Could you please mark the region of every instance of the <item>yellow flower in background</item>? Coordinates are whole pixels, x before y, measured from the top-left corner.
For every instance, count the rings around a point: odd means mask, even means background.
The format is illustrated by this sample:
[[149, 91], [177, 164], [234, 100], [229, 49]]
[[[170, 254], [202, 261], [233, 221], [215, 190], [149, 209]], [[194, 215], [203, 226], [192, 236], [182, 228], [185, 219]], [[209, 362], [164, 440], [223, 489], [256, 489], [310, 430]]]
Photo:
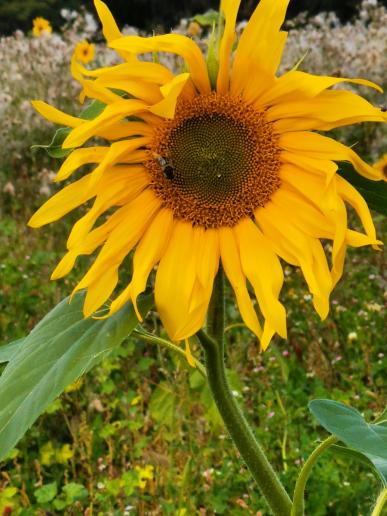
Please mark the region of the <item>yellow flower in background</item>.
[[385, 180], [387, 181], [387, 153], [383, 155], [383, 156], [379, 161], [374, 164], [374, 166], [377, 170], [381, 171], [383, 175]]
[[151, 465], [147, 465], [143, 468], [138, 466], [135, 467], [136, 472], [137, 470], [139, 480], [138, 481], [138, 485], [140, 489], [144, 490], [146, 486], [147, 480], [153, 480], [154, 476], [153, 472], [155, 468]]
[[95, 45], [91, 43], [88, 43], [85, 39], [81, 42], [77, 43], [77, 44], [74, 51], [74, 56], [76, 60], [86, 64], [90, 62], [94, 59], [95, 53]]
[[39, 37], [43, 36], [45, 34], [49, 34], [52, 32], [52, 28], [50, 22], [44, 18], [42, 17], [38, 17], [33, 20], [33, 27], [32, 31], [34, 36]]
[[[130, 299], [136, 307], [136, 297], [144, 291], [151, 272], [157, 264], [154, 290], [157, 310], [172, 341], [187, 339], [204, 325], [215, 275], [221, 263], [235, 294], [244, 323], [257, 335], [264, 350], [275, 333], [286, 339], [286, 311], [279, 298], [284, 278], [280, 259], [301, 268], [313, 299], [314, 307], [323, 320], [328, 314], [330, 293], [342, 275], [346, 246], [378, 246], [374, 226], [365, 200], [347, 181], [337, 174], [337, 161], [349, 161], [360, 174], [372, 180], [381, 180], [382, 173], [362, 160], [353, 149], [319, 133], [358, 122], [387, 120], [384, 113], [353, 92], [329, 88], [344, 81], [381, 89], [367, 80], [310, 75], [294, 69], [278, 77], [277, 71], [288, 34], [281, 30], [289, 0], [261, 0], [243, 32], [232, 57], [239, 0], [223, 0], [221, 6], [226, 22], [220, 46], [218, 75], [212, 87], [205, 58], [196, 43], [184, 35], [172, 34], [150, 37], [122, 36], [107, 6], [99, 0], [94, 0], [109, 46], [117, 51], [124, 61], [112, 67], [89, 70], [72, 60], [72, 73], [83, 87], [81, 98], [97, 99], [107, 105], [100, 115], [90, 121], [68, 115], [40, 101], [33, 101], [35, 108], [47, 119], [72, 128], [62, 147], [73, 150], [61, 166], [55, 181], [65, 181], [84, 164], [96, 164], [90, 172], [65, 187], [42, 206], [28, 223], [35, 228], [59, 219], [73, 209], [93, 199], [92, 207], [74, 225], [67, 241], [68, 251], [51, 275], [54, 280], [70, 273], [78, 256], [98, 253], [94, 262], [74, 290], [87, 289], [83, 314], [90, 317], [114, 295], [108, 315], [115, 313]], [[161, 63], [140, 61], [138, 55], [166, 51], [184, 58], [188, 72], [175, 74]], [[346, 203], [354, 208], [362, 221], [364, 234], [347, 227]], [[126, 266], [133, 250], [133, 274], [128, 285], [116, 293], [120, 272]], [[245, 283], [252, 285], [260, 309], [258, 315]], [[332, 240], [329, 263], [320, 239]], [[124, 98], [115, 90], [125, 91]]]
[[202, 30], [200, 24], [195, 21], [191, 21], [188, 26], [187, 31], [187, 33], [191, 36], [199, 36]]

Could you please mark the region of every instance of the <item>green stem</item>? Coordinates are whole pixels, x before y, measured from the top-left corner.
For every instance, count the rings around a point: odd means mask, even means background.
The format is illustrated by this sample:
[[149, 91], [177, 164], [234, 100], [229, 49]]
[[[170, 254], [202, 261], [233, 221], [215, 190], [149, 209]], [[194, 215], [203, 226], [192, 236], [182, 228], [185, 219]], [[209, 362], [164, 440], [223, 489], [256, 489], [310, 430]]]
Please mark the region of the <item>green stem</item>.
[[387, 488], [385, 488], [380, 494], [378, 497], [376, 504], [371, 515], [372, 516], [381, 516], [383, 508], [387, 502]]
[[317, 460], [322, 453], [328, 448], [339, 440], [335, 436], [331, 436], [325, 440], [314, 450], [305, 463], [302, 468], [296, 483], [293, 500], [293, 505], [292, 509], [291, 516], [304, 516], [304, 503], [305, 489], [307, 481], [310, 475], [312, 469]]
[[[151, 343], [165, 347], [178, 354], [184, 358], [186, 358], [185, 351], [171, 342], [167, 340], [148, 333], [142, 330], [134, 330], [131, 334], [147, 342]], [[206, 371], [202, 363], [194, 357], [193, 357], [196, 367], [202, 376], [206, 379]]]
[[213, 289], [213, 293], [210, 302], [207, 317], [207, 333], [213, 340], [222, 344], [223, 346], [224, 340], [225, 314], [224, 287], [224, 276], [222, 267], [220, 266], [219, 270], [215, 278]]
[[220, 270], [215, 282], [208, 314], [208, 334], [201, 329], [197, 334], [205, 352], [207, 376], [209, 384], [213, 397], [227, 429], [234, 443], [258, 485], [273, 513], [278, 516], [289, 516], [291, 511], [291, 501], [256, 439], [234, 397], [230, 388], [225, 372], [223, 335], [224, 331], [224, 315], [223, 274]]

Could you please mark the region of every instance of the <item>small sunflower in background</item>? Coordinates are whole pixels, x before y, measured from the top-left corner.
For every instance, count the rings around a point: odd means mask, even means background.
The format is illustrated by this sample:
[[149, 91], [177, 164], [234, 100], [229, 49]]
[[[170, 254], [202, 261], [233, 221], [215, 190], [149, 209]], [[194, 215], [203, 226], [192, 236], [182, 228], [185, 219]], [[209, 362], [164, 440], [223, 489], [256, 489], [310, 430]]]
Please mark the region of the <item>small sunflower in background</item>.
[[[204, 325], [214, 282], [220, 263], [232, 287], [244, 322], [259, 339], [264, 350], [275, 333], [286, 339], [286, 311], [279, 298], [284, 279], [281, 259], [301, 269], [317, 312], [323, 320], [328, 315], [330, 294], [343, 273], [346, 248], [379, 244], [367, 204], [355, 188], [337, 173], [337, 161], [349, 161], [358, 173], [372, 180], [382, 180], [382, 172], [364, 162], [353, 150], [320, 132], [364, 121], [385, 122], [387, 115], [354, 92], [329, 88], [345, 81], [381, 90], [378, 86], [366, 80], [312, 75], [295, 69], [277, 77], [277, 72], [288, 34], [281, 30], [289, 0], [261, 0], [243, 31], [232, 57], [239, 0], [222, 0], [221, 7], [225, 21], [216, 67], [208, 67], [200, 48], [193, 40], [177, 33], [150, 37], [122, 36], [107, 6], [101, 0], [94, 0], [109, 46], [117, 51], [124, 61], [113, 67], [88, 70], [73, 59], [71, 72], [84, 88], [80, 98], [97, 99], [107, 106], [92, 120], [73, 117], [37, 100], [32, 104], [47, 119], [72, 128], [62, 148], [73, 149], [60, 168], [55, 181], [67, 180], [81, 165], [96, 164], [94, 169], [56, 194], [36, 212], [28, 223], [35, 228], [54, 221], [84, 203], [94, 199], [89, 211], [74, 225], [67, 241], [67, 252], [52, 274], [53, 280], [68, 275], [80, 255], [99, 254], [74, 290], [87, 289], [83, 314], [91, 316], [113, 296], [108, 315], [115, 313], [130, 299], [136, 308], [136, 297], [145, 290], [150, 272], [157, 266], [154, 289], [156, 308], [172, 341], [188, 339]], [[138, 60], [139, 54], [170, 52], [184, 58], [187, 72], [176, 74], [160, 63]], [[133, 250], [133, 274], [129, 284], [117, 292], [120, 270], [126, 266]], [[363, 224], [364, 233], [348, 228], [346, 204], [354, 208]], [[333, 241], [329, 258], [321, 240]], [[259, 309], [253, 303], [247, 283], [252, 286]], [[105, 143], [92, 143], [96, 136]]]
[[80, 42], [75, 46], [74, 55], [75, 60], [86, 64], [90, 62], [93, 61], [95, 54], [95, 45], [92, 43], [90, 43], [86, 40], [84, 40]]
[[377, 170], [381, 171], [383, 175], [385, 180], [387, 181], [387, 153], [385, 153], [374, 165], [374, 166]]
[[52, 31], [52, 27], [49, 21], [42, 17], [36, 17], [33, 21], [33, 27], [32, 31], [34, 36], [37, 37], [41, 37], [41, 36], [50, 34]]

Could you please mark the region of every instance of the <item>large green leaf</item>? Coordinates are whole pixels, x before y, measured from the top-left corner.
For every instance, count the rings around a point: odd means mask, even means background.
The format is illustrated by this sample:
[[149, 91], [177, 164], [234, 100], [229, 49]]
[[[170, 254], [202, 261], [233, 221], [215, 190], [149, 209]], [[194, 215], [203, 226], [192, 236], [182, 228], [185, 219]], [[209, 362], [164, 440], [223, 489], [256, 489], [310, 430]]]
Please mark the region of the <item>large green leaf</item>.
[[387, 407], [386, 407], [382, 414], [381, 414], [376, 418], [375, 423], [387, 425]]
[[314, 400], [309, 403], [309, 409], [323, 427], [342, 441], [348, 446], [364, 454], [373, 464], [383, 478], [387, 480], [387, 427], [382, 424], [373, 424], [367, 423], [359, 412], [353, 408], [335, 401], [334, 400]]
[[387, 216], [387, 183], [383, 181], [375, 181], [369, 180], [358, 174], [351, 165], [344, 163], [340, 163], [340, 167], [339, 174], [354, 186], [364, 198], [370, 208]]
[[[68, 298], [64, 300], [48, 314], [44, 318], [24, 340], [23, 344], [9, 362], [0, 378], [0, 459], [7, 455], [26, 431], [51, 402], [70, 384], [97, 364], [115, 348], [121, 344], [124, 339], [134, 329], [138, 322], [132, 306], [128, 303], [118, 312], [105, 320], [98, 320], [90, 318], [84, 319], [82, 312], [84, 293], [78, 293], [69, 304]], [[139, 297], [139, 310], [145, 315], [152, 305], [151, 295]]]
[[383, 487], [387, 486], [387, 462], [382, 459], [376, 458], [374, 462], [371, 458], [373, 456], [364, 454], [354, 449], [338, 445], [333, 445], [328, 449], [336, 455], [342, 456], [346, 458], [353, 459], [369, 467], [374, 474], [380, 481]]
[[365, 454], [370, 461], [371, 461], [375, 468], [380, 474], [379, 476], [384, 479], [384, 486], [387, 487], [387, 460], [384, 459], [379, 456], [376, 456], [372, 454]]
[[17, 353], [21, 346], [24, 340], [23, 338], [18, 340], [17, 340], [7, 344], [0, 346], [0, 364], [3, 363], [9, 362], [13, 356]]

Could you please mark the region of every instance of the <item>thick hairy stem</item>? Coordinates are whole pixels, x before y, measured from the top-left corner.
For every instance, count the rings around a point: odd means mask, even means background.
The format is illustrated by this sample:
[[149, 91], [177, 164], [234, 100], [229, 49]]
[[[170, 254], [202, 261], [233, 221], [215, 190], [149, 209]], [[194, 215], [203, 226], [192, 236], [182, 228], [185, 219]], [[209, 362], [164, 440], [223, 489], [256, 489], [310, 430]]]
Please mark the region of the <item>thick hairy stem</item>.
[[290, 516], [292, 503], [289, 497], [265, 455], [248, 424], [231, 391], [225, 372], [223, 335], [224, 331], [224, 311], [223, 272], [220, 270], [216, 279], [208, 316], [208, 333], [199, 330], [198, 336], [205, 352], [207, 376], [212, 395], [226, 427], [234, 443], [257, 483], [273, 513], [279, 516]]

